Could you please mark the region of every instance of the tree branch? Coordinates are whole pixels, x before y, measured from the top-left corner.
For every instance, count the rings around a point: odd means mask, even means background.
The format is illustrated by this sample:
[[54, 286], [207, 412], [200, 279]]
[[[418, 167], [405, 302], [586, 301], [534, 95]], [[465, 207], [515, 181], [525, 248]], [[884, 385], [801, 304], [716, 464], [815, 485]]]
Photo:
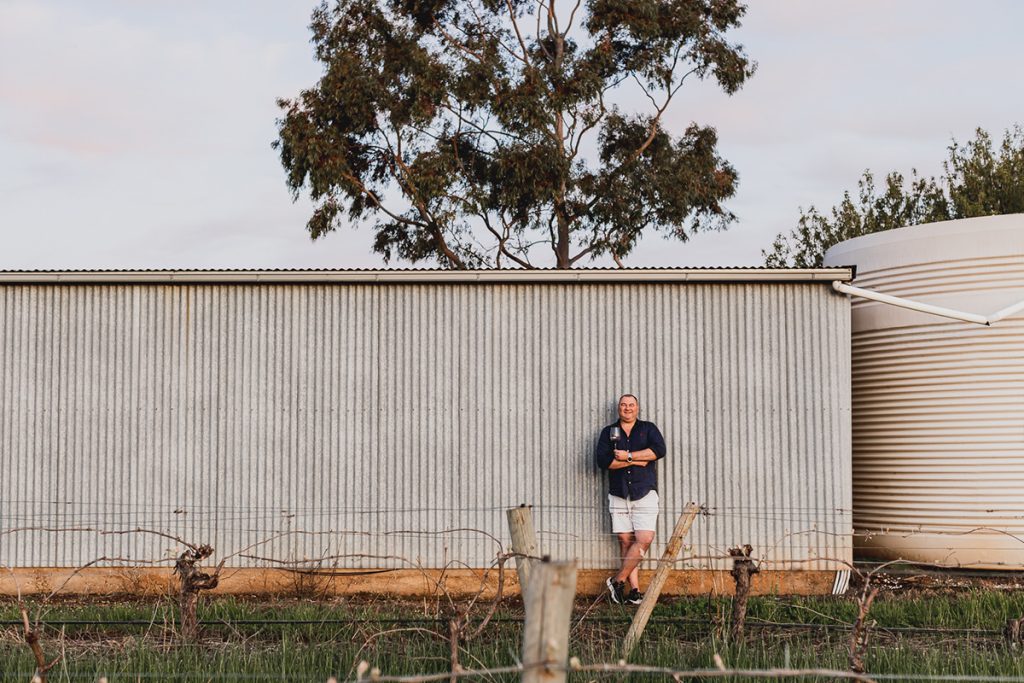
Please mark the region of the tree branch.
[[[648, 135], [644, 142], [635, 150], [620, 164], [609, 173], [608, 177], [613, 178], [623, 172], [626, 167], [638, 159], [649, 147], [656, 137], [659, 122], [674, 96], [683, 84], [686, 77], [696, 71], [695, 69], [684, 75], [676, 85], [667, 92], [664, 103], [656, 111], [650, 122]], [[585, 206], [588, 211], [600, 200], [600, 196], [596, 196]]]
[[536, 34], [538, 39], [537, 42], [542, 52], [547, 59], [551, 60], [551, 54], [545, 45], [543, 40], [540, 39], [541, 33], [541, 23], [542, 11], [546, 11], [547, 5], [545, 5], [544, 0], [538, 0], [538, 10], [536, 14], [537, 19], [536, 24]]
[[658, 105], [656, 101], [651, 93], [644, 83], [640, 80], [639, 76], [634, 72], [631, 77], [633, 78], [652, 105], [657, 111]]
[[[504, 255], [517, 264], [526, 269], [533, 269], [533, 265], [508, 251], [505, 245], [508, 239], [508, 232], [503, 236], [494, 229], [489, 218], [482, 216], [486, 228], [498, 241], [498, 251], [499, 255]], [[500, 264], [496, 263], [496, 266], [500, 268]]]
[[[553, 36], [559, 36], [561, 33], [559, 29], [557, 15], [555, 12], [554, 6], [555, 0], [548, 0], [547, 9], [547, 25], [549, 34]], [[557, 52], [555, 58], [559, 58]]]
[[478, 63], [483, 64], [485, 60], [482, 55], [474, 51], [464, 44], [458, 41], [447, 32], [435, 17], [434, 26], [437, 31], [448, 44], [460, 51], [473, 57]]
[[423, 223], [395, 214], [386, 207], [384, 205], [375, 193], [364, 185], [355, 175], [347, 172], [342, 172], [343, 178], [356, 185], [363, 194], [381, 211], [391, 219], [407, 225], [413, 225], [419, 227], [426, 227]]
[[[153, 535], [171, 540], [185, 546], [194, 551], [199, 547], [181, 538], [167, 533], [146, 529], [136, 527], [131, 529], [122, 530], [104, 531], [99, 532], [101, 536], [112, 535], [122, 535], [139, 533]], [[99, 560], [95, 560], [89, 564], [94, 563]]]
[[510, 20], [522, 51], [522, 57], [520, 61], [532, 68], [532, 64], [529, 59], [529, 52], [519, 27], [515, 12], [510, 0], [505, 0], [505, 3], [508, 10]]
[[[420, 196], [410, 170], [401, 157], [400, 149], [401, 137], [398, 133], [397, 148], [392, 150], [391, 159], [401, 172], [401, 176], [392, 170], [392, 175], [405, 190], [424, 222], [422, 225], [433, 237], [440, 252], [449, 262], [453, 266], [458, 269], [466, 269], [464, 262], [448, 245], [440, 227]], [[390, 148], [390, 140], [378, 129]]]
[[485, 128], [480, 124], [468, 118], [463, 117], [462, 113], [455, 110], [447, 103], [440, 105], [458, 119], [460, 123], [466, 124], [474, 128], [475, 134], [487, 137], [496, 145], [500, 145], [502, 143], [496, 136], [504, 136], [512, 139], [518, 142], [526, 143], [527, 140], [516, 134], [503, 130]]
[[575, 16], [577, 12], [581, 6], [583, 0], [577, 0], [577, 1], [571, 12], [566, 28], [565, 33], [567, 34], [571, 32], [572, 26]]
[[473, 12], [476, 21], [476, 25], [480, 27], [485, 27], [484, 31], [494, 42], [497, 45], [506, 52], [514, 59], [521, 61], [528, 65], [529, 63], [525, 58], [525, 50], [522, 58], [513, 50], [505, 44], [499, 32], [494, 31], [489, 29], [486, 21], [482, 18], [477, 10], [476, 6], [471, 3], [470, 7]]

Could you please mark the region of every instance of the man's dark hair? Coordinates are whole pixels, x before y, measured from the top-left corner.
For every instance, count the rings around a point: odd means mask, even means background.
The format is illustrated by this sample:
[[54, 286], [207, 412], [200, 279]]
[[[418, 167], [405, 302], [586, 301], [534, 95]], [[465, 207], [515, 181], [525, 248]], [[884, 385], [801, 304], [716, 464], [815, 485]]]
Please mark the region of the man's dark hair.
[[618, 402], [621, 402], [623, 398], [630, 397], [634, 399], [639, 406], [639, 401], [638, 397], [632, 394], [626, 393], [628, 394], [624, 394], [619, 397]]

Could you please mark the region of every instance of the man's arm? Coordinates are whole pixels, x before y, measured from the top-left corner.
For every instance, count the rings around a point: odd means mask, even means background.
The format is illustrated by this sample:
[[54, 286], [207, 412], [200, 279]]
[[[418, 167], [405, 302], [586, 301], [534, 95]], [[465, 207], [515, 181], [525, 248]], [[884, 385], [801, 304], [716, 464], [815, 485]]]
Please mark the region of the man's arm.
[[608, 468], [610, 470], [616, 470], [632, 466], [645, 467], [649, 464], [645, 461], [635, 461], [631, 462], [615, 459]]
[[594, 452], [594, 461], [597, 466], [602, 469], [618, 469], [610, 466], [616, 461], [610, 441], [608, 428], [604, 428], [601, 433]]
[[641, 463], [645, 464], [660, 459], [653, 449], [648, 448], [641, 450], [632, 452], [632, 458], [635, 463]]
[[619, 469], [631, 466], [638, 466], [645, 467], [649, 462], [645, 460], [637, 460], [636, 453], [632, 453], [632, 459], [630, 459], [630, 452], [625, 450], [614, 450], [614, 459], [608, 470]]
[[632, 458], [634, 462], [638, 462], [646, 464], [665, 457], [667, 449], [664, 439], [657, 427], [652, 423], [649, 428], [647, 435], [648, 448], [632, 451]]

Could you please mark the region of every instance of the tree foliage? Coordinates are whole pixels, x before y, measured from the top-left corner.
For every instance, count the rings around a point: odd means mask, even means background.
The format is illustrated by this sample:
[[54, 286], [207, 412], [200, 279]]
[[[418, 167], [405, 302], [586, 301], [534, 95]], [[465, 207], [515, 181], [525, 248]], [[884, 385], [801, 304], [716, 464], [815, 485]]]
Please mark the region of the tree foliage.
[[[692, 124], [678, 136], [666, 131], [663, 119], [668, 105], [688, 77], [713, 78], [726, 93], [734, 93], [754, 71], [741, 46], [727, 42], [725, 32], [738, 25], [746, 9], [736, 0], [576, 0], [562, 7], [549, 0], [341, 0], [314, 10], [311, 26], [316, 57], [324, 66], [318, 84], [291, 100], [278, 100], [283, 112], [275, 143], [295, 199], [307, 191], [316, 206], [306, 228], [314, 239], [346, 222], [373, 222], [375, 248], [383, 257], [436, 262], [446, 267], [533, 267], [539, 250], [557, 267], [569, 268], [581, 260], [610, 254], [619, 264], [648, 229], [684, 240], [695, 231], [725, 227], [734, 217], [721, 204], [734, 193], [738, 174], [718, 156], [716, 130]], [[615, 103], [614, 98], [632, 99], [629, 108]]]
[[962, 145], [952, 139], [941, 177], [922, 178], [914, 170], [909, 180], [896, 171], [887, 175], [883, 187], [876, 188], [873, 174], [866, 170], [858, 183], [857, 199], [845, 191], [842, 201], [824, 215], [813, 206], [801, 213], [796, 229], [777, 236], [770, 251], [763, 252], [768, 267], [821, 267], [826, 249], [837, 243], [862, 235], [912, 225], [955, 219], [1024, 212], [1024, 131], [1019, 124], [1006, 131], [997, 148], [988, 132], [978, 128], [974, 139]]

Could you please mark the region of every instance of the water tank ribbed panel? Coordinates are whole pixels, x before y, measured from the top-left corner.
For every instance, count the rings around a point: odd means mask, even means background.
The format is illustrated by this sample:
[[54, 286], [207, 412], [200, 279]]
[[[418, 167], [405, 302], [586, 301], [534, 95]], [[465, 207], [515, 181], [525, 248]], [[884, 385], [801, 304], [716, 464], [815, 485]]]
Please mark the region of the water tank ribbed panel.
[[[852, 308], [853, 522], [858, 534], [854, 544], [862, 556], [998, 569], [1024, 569], [1024, 313], [1009, 317], [989, 327], [959, 322], [855, 297]], [[1024, 215], [1018, 214], [915, 226], [861, 237], [836, 245], [826, 254], [826, 265], [857, 265], [856, 286], [947, 308], [987, 315], [1024, 299]]]

